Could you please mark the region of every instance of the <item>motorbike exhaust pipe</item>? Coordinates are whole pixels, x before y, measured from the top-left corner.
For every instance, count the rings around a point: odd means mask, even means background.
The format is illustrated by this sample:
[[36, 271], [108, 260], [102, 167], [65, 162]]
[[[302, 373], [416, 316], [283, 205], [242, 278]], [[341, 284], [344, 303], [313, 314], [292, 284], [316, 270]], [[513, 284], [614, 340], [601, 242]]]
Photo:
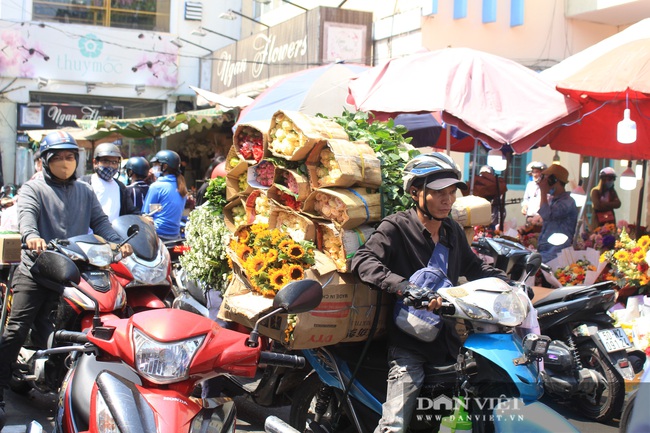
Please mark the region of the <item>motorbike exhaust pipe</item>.
[[270, 433], [301, 433], [292, 427], [287, 423], [275, 416], [270, 416], [265, 420], [264, 429], [265, 427], [265, 432]]

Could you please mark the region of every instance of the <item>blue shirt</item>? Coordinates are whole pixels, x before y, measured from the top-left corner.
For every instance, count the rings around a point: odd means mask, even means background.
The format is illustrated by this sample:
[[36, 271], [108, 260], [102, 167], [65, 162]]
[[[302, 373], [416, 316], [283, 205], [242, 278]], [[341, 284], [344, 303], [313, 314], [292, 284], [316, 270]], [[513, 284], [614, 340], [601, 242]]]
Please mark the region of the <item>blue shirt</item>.
[[[538, 248], [544, 262], [554, 259], [561, 250], [572, 245], [578, 217], [578, 209], [573, 198], [571, 197], [569, 192], [565, 192], [559, 196], [552, 198], [550, 202], [541, 206], [538, 213], [543, 219], [543, 226], [539, 237]], [[550, 244], [548, 240], [553, 233], [561, 233], [568, 236], [567, 241], [563, 244], [558, 246]]]
[[180, 238], [180, 224], [186, 200], [178, 191], [177, 181], [175, 175], [163, 175], [150, 186], [144, 201], [142, 209], [143, 214], [150, 213], [150, 204], [162, 204], [162, 209], [153, 215], [154, 225], [159, 236], [172, 239]]

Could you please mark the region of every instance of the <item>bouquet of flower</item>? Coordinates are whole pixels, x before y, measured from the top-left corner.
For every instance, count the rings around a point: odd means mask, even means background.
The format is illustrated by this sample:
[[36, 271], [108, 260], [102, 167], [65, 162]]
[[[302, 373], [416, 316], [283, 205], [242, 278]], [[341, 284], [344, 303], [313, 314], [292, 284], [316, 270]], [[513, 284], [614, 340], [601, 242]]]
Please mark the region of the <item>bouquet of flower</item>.
[[243, 172], [245, 173], [240, 174], [238, 178], [238, 183], [239, 191], [246, 191], [248, 188], [247, 172]]
[[274, 164], [268, 161], [261, 161], [254, 169], [254, 176], [256, 181], [261, 185], [267, 187], [271, 186], [273, 184], [275, 168]]
[[302, 206], [302, 202], [297, 200], [293, 195], [284, 192], [279, 189], [277, 200], [282, 204], [296, 211], [300, 211]]
[[327, 194], [318, 192], [315, 196], [315, 200], [314, 209], [318, 215], [341, 224], [345, 222], [348, 218], [346, 206], [341, 199]]
[[261, 133], [253, 128], [244, 125], [236, 138], [235, 142], [238, 148], [238, 152], [245, 160], [254, 160], [258, 163], [262, 158], [264, 153], [263, 144], [263, 138]]
[[290, 156], [294, 154], [297, 148], [304, 146], [307, 141], [307, 137], [294, 125], [290, 118], [281, 113], [277, 113], [275, 120], [275, 125], [269, 132], [270, 139], [272, 140], [268, 147], [278, 154], [284, 156]]
[[243, 205], [238, 205], [232, 209], [232, 211], [234, 226], [237, 227], [241, 226], [245, 224], [246, 224], [247, 217], [245, 209]]
[[608, 223], [595, 229], [593, 232], [587, 232], [583, 234], [581, 246], [585, 248], [594, 248], [602, 251], [611, 249], [614, 247], [617, 235], [617, 230], [616, 225], [612, 223]]
[[318, 164], [316, 168], [316, 172], [319, 186], [328, 185], [331, 183], [336, 181], [342, 174], [341, 169], [332, 151], [328, 147], [324, 147], [320, 153]]
[[308, 269], [315, 263], [314, 254], [315, 245], [309, 241], [296, 242], [287, 234], [278, 229], [269, 229], [267, 224], [255, 224], [238, 230], [235, 237], [230, 241], [230, 247], [236, 256], [248, 278], [253, 290], [265, 296], [272, 296], [289, 282], [304, 279], [304, 269]]
[[587, 271], [596, 271], [596, 267], [587, 260], [577, 260], [577, 261], [569, 265], [555, 270], [554, 275], [562, 286], [566, 286], [579, 285], [584, 283]]
[[647, 290], [650, 279], [648, 260], [650, 245], [650, 236], [645, 235], [636, 240], [630, 238], [626, 230], [622, 229], [618, 239], [615, 243], [614, 248], [603, 253], [600, 258], [601, 262], [607, 261], [611, 264], [613, 276], [615, 277], [619, 287], [634, 286], [646, 289], [638, 291], [642, 293]]

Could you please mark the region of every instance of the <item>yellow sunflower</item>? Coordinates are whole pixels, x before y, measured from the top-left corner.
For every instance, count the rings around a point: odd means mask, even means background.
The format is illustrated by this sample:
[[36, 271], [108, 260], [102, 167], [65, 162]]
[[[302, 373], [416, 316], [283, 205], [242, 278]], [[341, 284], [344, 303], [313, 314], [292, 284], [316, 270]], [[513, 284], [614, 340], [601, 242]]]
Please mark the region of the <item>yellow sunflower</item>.
[[281, 241], [278, 246], [280, 250], [285, 250], [291, 245], [294, 243], [291, 239], [285, 239]]
[[267, 265], [266, 259], [263, 254], [258, 253], [251, 257], [247, 261], [246, 268], [249, 273], [253, 275], [258, 273], [266, 269]]
[[277, 261], [278, 257], [278, 252], [276, 249], [270, 248], [266, 253], [266, 259], [268, 263], [273, 263]]
[[625, 250], [618, 250], [614, 255], [614, 257], [616, 260], [626, 262], [624, 261], [629, 261], [629, 255], [627, 251]]
[[633, 254], [632, 261], [635, 263], [641, 263], [644, 261], [645, 261], [646, 252], [642, 249], [639, 250]]
[[251, 248], [246, 245], [242, 245], [240, 244], [237, 249], [236, 253], [239, 259], [243, 262], [244, 262], [248, 259], [249, 255], [253, 253], [253, 252], [252, 248]]
[[238, 236], [239, 242], [246, 244], [249, 241], [250, 237], [251, 234], [249, 230], [244, 230], [246, 229], [239, 231]]
[[645, 235], [638, 239], [637, 244], [638, 246], [647, 252], [648, 248], [650, 245], [650, 236], [646, 235]]
[[292, 259], [294, 260], [298, 260], [302, 258], [304, 256], [305, 252], [301, 245], [296, 243], [292, 243], [294, 244], [291, 244], [287, 247], [285, 249], [286, 254]]
[[302, 266], [295, 264], [291, 265], [287, 265], [287, 276], [288, 274], [290, 280], [294, 281], [301, 280], [304, 278], [304, 272]]
[[272, 271], [269, 276], [271, 285], [273, 289], [277, 292], [287, 284], [290, 280], [284, 268], [280, 268]]

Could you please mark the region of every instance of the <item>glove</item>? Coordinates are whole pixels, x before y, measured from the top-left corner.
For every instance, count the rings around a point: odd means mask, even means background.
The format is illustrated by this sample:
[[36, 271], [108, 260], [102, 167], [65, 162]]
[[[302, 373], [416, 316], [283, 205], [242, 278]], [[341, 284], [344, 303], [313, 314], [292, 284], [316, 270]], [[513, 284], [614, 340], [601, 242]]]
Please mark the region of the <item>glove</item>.
[[430, 302], [439, 296], [433, 290], [428, 288], [422, 287], [409, 283], [402, 295], [404, 298], [404, 305], [411, 306], [418, 308], [426, 308]]

